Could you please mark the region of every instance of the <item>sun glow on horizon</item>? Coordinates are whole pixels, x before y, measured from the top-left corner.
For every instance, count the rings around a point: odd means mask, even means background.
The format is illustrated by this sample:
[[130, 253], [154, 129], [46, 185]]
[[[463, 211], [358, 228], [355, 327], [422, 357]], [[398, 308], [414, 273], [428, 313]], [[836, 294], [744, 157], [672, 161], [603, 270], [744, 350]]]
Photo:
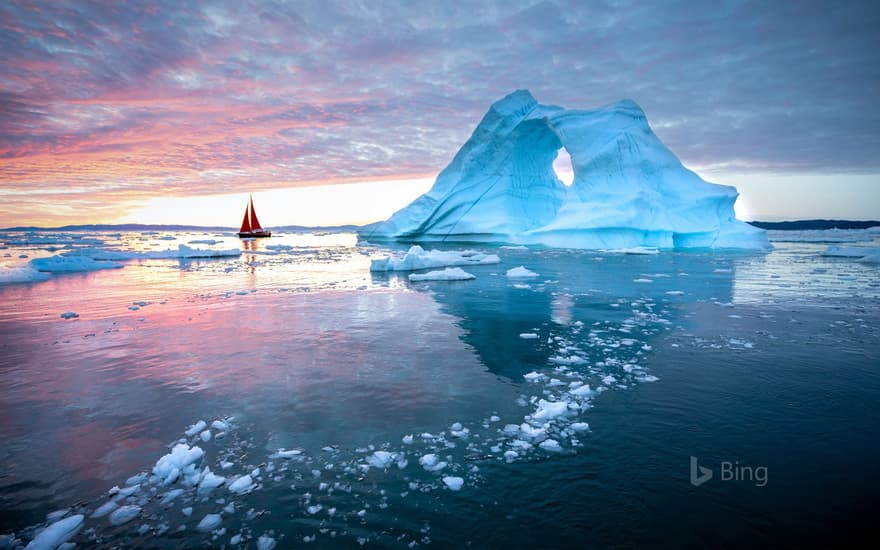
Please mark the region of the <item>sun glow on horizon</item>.
[[263, 227], [268, 228], [290, 225], [315, 226], [360, 225], [386, 219], [429, 189], [433, 181], [429, 178], [390, 180], [277, 189], [256, 192], [184, 197], [157, 197], [133, 206], [127, 215], [115, 222], [125, 223], [238, 227], [250, 194], [254, 197], [255, 209]]

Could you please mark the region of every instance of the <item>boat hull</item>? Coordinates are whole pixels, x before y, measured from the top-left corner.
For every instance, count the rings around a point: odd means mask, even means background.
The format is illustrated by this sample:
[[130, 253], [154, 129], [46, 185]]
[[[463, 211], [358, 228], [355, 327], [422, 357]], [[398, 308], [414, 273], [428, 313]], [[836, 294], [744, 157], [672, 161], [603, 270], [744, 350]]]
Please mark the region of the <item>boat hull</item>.
[[264, 238], [271, 237], [271, 231], [264, 231], [239, 232], [238, 235], [241, 238]]

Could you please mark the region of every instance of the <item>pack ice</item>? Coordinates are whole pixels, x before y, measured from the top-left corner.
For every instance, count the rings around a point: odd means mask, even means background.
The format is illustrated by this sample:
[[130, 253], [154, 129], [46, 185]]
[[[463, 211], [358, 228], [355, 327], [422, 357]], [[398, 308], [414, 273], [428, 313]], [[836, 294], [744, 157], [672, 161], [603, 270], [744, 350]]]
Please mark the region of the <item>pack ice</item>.
[[[708, 183], [686, 168], [650, 129], [645, 113], [636, 103], [627, 99], [595, 110], [572, 110], [541, 104], [526, 90], [518, 90], [493, 104], [471, 136], [427, 192], [387, 220], [361, 228], [360, 235], [366, 239], [495, 242], [592, 249], [616, 249], [640, 247], [675, 248], [737, 248], [764, 249], [770, 247], [765, 232], [736, 219], [733, 206], [739, 194], [734, 187]], [[556, 176], [551, 166], [562, 146], [570, 153], [575, 180], [568, 188]]]

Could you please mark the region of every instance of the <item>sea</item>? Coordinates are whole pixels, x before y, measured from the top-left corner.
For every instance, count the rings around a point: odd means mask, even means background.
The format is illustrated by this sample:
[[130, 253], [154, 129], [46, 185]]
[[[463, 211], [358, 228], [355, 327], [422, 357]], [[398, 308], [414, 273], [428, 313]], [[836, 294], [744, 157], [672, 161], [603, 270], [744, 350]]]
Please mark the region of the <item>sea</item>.
[[772, 251], [588, 251], [478, 244], [422, 243], [420, 258], [454, 258], [470, 280], [411, 280], [409, 271], [370, 271], [374, 261], [407, 255], [409, 244], [365, 242], [349, 229], [290, 229], [261, 240], [241, 241], [230, 231], [0, 231], [0, 548], [42, 547], [91, 548], [421, 548], [824, 547], [878, 542], [877, 505], [880, 495], [880, 265], [875, 261], [880, 232], [873, 230], [771, 231]]

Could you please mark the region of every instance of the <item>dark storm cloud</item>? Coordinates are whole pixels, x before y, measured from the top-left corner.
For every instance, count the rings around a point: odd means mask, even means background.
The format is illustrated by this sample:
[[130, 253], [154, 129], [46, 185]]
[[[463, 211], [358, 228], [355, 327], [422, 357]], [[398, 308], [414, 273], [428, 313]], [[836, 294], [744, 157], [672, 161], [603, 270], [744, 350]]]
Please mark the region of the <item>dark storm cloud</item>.
[[11, 2], [0, 6], [0, 45], [4, 57], [0, 75], [0, 176], [4, 185], [57, 183], [48, 154], [66, 166], [80, 167], [82, 180], [149, 177], [161, 165], [163, 181], [196, 191], [202, 183], [219, 192], [217, 178], [203, 183], [198, 170], [231, 169], [272, 183], [436, 173], [449, 161], [491, 103], [517, 88], [529, 88], [540, 102], [587, 109], [628, 97], [642, 105], [657, 134], [689, 165], [747, 170], [876, 172], [880, 166], [880, 115], [873, 99], [879, 92], [880, 5], [875, 2], [820, 3], [816, 2], [663, 2], [500, 1], [496, 2], [212, 2], [199, 4], [164, 0], [150, 3], [58, 2]]

